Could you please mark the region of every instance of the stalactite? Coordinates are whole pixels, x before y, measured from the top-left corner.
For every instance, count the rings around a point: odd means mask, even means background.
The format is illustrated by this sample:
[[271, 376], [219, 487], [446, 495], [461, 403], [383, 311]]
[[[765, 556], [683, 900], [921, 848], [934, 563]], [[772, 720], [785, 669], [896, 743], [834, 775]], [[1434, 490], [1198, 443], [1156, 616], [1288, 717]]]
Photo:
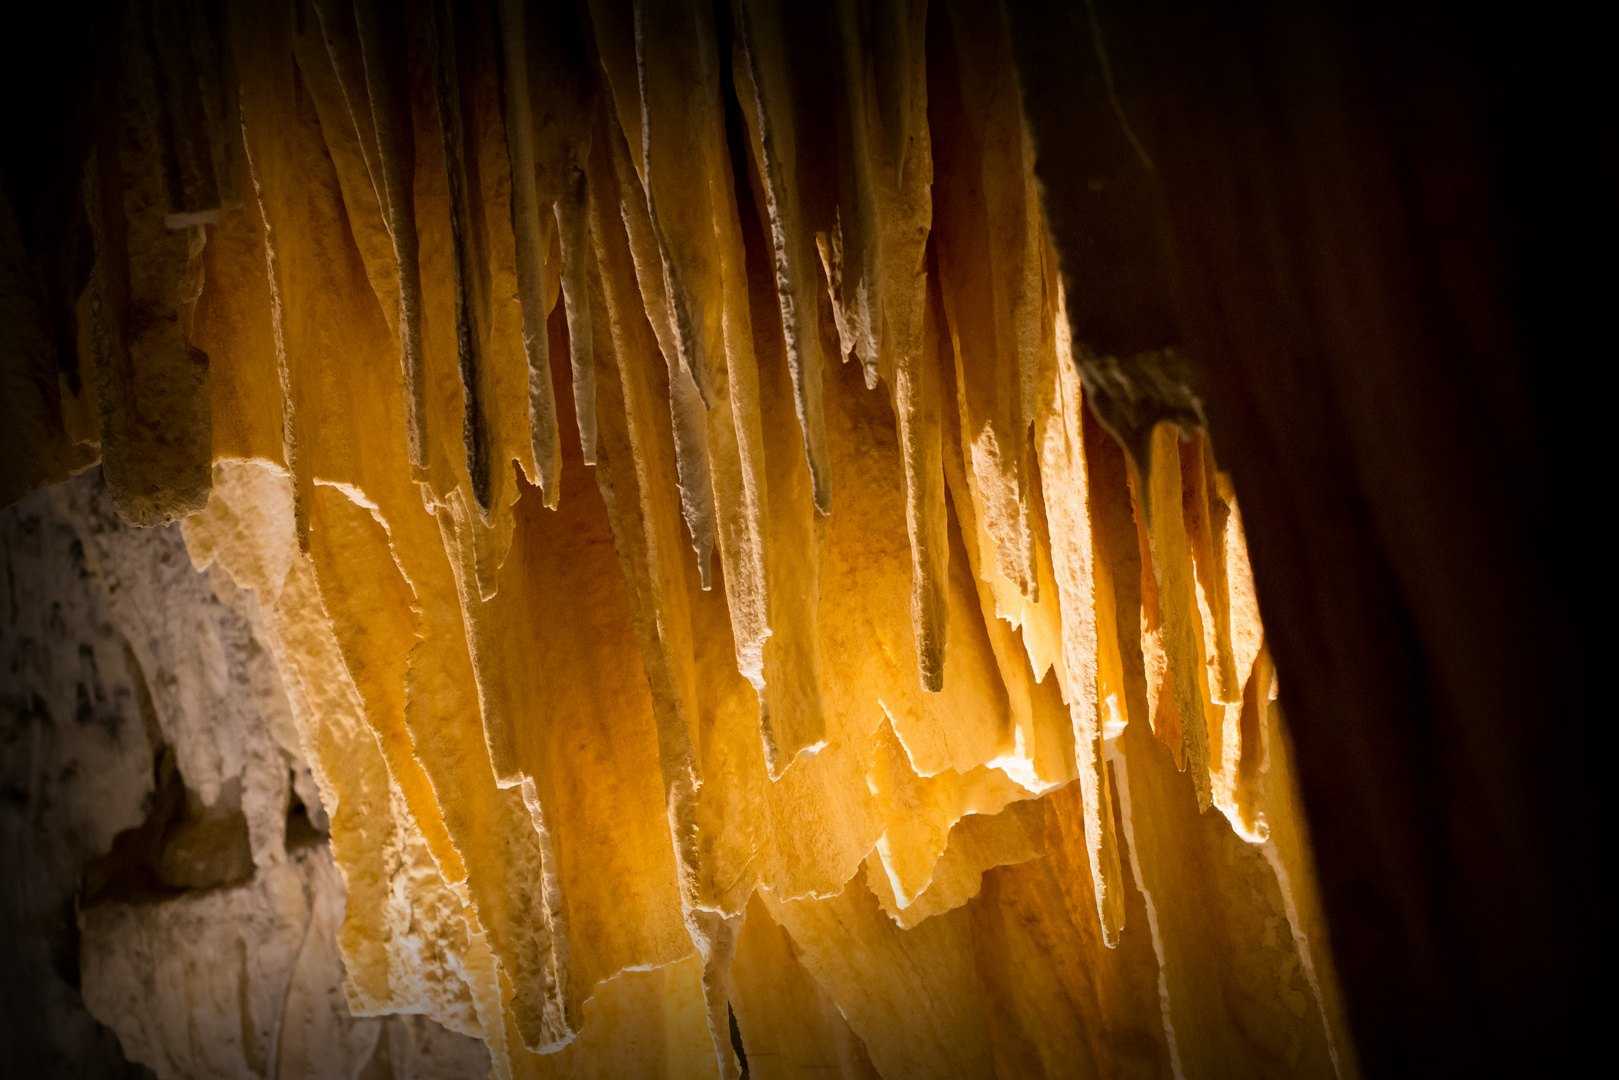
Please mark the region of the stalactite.
[[[1188, 422], [1120, 431], [1116, 412], [1089, 412], [1098, 361], [1072, 340], [1068, 295], [1046, 229], [1003, 8], [974, 0], [782, 5], [764, 1], [592, 0], [588, 5], [310, 0], [292, 7], [231, 6], [231, 65], [214, 58], [205, 118], [185, 145], [184, 196], [163, 192], [110, 113], [84, 185], [98, 248], [86, 339], [100, 385], [100, 447], [112, 500], [132, 522], [181, 516], [192, 559], [254, 598], [331, 820], [330, 855], [348, 890], [337, 939], [355, 1014], [418, 1013], [485, 1041], [497, 1076], [746, 1076], [1339, 1075], [1353, 1072], [1235, 495], [1207, 435]], [[150, 425], [148, 384], [173, 397], [173, 440]], [[241, 131], [215, 123], [215, 82], [228, 77]], [[217, 168], [216, 206], [198, 218], [193, 178]], [[239, 153], [242, 206], [227, 205]]]
[[823, 355], [818, 322], [819, 284], [816, 265], [814, 222], [809, 220], [800, 168], [813, 178], [816, 165], [806, 160], [819, 148], [809, 144], [800, 147], [799, 131], [804, 103], [796, 98], [790, 79], [800, 74], [789, 57], [788, 34], [799, 30], [784, 25], [780, 5], [744, 3], [737, 5], [737, 44], [743, 63], [736, 66], [736, 90], [749, 122], [756, 171], [763, 181], [775, 280], [788, 365], [793, 377], [794, 401], [814, 488], [815, 505], [822, 514], [830, 512], [825, 424], [821, 403]]
[[94, 148], [85, 180], [86, 208], [95, 238], [96, 260], [89, 288], [89, 337], [100, 417], [99, 432], [105, 471], [116, 504], [129, 521], [150, 525], [173, 520], [204, 506], [210, 484], [211, 430], [208, 357], [188, 341], [186, 323], [197, 292], [202, 222], [220, 215], [233, 178], [234, 142], [212, 151], [222, 134], [202, 122], [197, 90], [183, 71], [166, 68], [165, 60], [191, 53], [186, 32], [142, 4], [130, 15], [131, 33], [104, 48], [108, 65], [116, 65], [121, 78], [107, 81], [97, 107]]
[[551, 507], [557, 506], [560, 463], [556, 409], [550, 381], [547, 286], [548, 274], [554, 279], [560, 271], [548, 263], [560, 185], [565, 171], [576, 179], [580, 141], [588, 132], [584, 119], [590, 81], [579, 54], [583, 50], [569, 11], [546, 9], [530, 13], [524, 3], [501, 3], [498, 31], [503, 49], [505, 128], [512, 173], [512, 215], [525, 352], [529, 363], [529, 392], [532, 447], [538, 472], [536, 480]]

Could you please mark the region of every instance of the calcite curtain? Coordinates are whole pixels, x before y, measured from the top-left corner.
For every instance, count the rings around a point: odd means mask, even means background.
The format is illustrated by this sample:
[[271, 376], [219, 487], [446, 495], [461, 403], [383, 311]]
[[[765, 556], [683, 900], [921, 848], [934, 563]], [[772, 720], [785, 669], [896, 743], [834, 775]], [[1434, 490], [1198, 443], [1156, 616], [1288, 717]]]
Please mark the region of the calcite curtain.
[[498, 1077], [1354, 1075], [1235, 494], [1201, 430], [1164, 423], [1126, 450], [1086, 405], [1002, 8], [985, 0], [740, 0], [135, 2], [102, 51], [102, 95], [83, 187], [96, 261], [79, 308], [78, 369], [40, 391], [18, 493], [100, 460], [114, 507], [137, 525], [180, 520], [191, 559], [252, 594], [330, 823], [330, 850], [347, 890], [338, 937], [352, 1014], [421, 1013], [486, 1043]]

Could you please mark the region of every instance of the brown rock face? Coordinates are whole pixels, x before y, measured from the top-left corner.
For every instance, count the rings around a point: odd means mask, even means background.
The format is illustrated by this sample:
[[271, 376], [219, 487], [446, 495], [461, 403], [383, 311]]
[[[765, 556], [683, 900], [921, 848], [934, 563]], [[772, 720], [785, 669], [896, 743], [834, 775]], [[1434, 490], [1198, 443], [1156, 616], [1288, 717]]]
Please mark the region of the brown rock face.
[[1357, 1046], [1372, 1074], [1567, 1072], [1594, 1050], [1611, 953], [1604, 764], [1612, 754], [1604, 698], [1607, 603], [1592, 603], [1590, 532], [1569, 511], [1599, 487], [1607, 396], [1571, 394], [1562, 357], [1607, 350], [1612, 269], [1587, 257], [1618, 234], [1613, 165], [1616, 101], [1610, 64], [1557, 14], [1522, 22], [1504, 10], [1465, 18], [1450, 4], [1031, 3], [1008, 4], [1048, 213], [1076, 310], [1075, 337], [1103, 358], [1174, 347], [1186, 358], [1220, 458], [1241, 497], [1258, 598], [1263, 607]]

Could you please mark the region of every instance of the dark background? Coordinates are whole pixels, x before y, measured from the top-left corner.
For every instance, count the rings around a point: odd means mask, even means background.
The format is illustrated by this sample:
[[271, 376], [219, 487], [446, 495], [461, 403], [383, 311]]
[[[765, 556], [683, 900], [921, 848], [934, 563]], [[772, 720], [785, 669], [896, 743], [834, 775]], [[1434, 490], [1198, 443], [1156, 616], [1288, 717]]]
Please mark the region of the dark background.
[[1607, 456], [1618, 182], [1613, 37], [1592, 9], [1546, 5], [1082, 2], [1009, 4], [1051, 222], [1069, 277], [1076, 337], [1105, 353], [1172, 347], [1185, 352], [1220, 460], [1234, 475], [1291, 733], [1352, 1028], [1367, 1075], [1566, 1074], [1599, 1059], [1612, 994], [1608, 830], [1601, 798], [1615, 712], [1599, 686], [1611, 591]]

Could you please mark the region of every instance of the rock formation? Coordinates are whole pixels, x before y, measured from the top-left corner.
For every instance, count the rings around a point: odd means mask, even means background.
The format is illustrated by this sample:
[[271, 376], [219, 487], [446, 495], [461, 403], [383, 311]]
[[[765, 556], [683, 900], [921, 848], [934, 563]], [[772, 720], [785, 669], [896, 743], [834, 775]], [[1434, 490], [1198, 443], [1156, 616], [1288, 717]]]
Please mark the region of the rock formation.
[[[1165, 243], [1163, 178], [1121, 107], [1097, 23], [1020, 15], [992, 0], [534, 2], [134, 0], [98, 25], [71, 196], [43, 208], [0, 201], [0, 378], [4, 378], [4, 764], [6, 857], [35, 867], [6, 893], [8, 1015], [42, 1017], [22, 1044], [50, 1068], [88, 1073], [136, 1061], [160, 1076], [909, 1077], [1359, 1075], [1274, 657], [1300, 654], [1266, 636], [1235, 483], [1218, 457]], [[78, 249], [40, 241], [47, 210]], [[1091, 48], [1070, 78], [1052, 50]], [[1058, 115], [1049, 87], [1072, 91], [1074, 116]]]
[[292, 704], [250, 593], [192, 567], [178, 526], [134, 530], [117, 517], [98, 468], [7, 509], [0, 524], [11, 602], [0, 642], [4, 660], [5, 858], [9, 871], [5, 910], [7, 1054], [42, 1075], [116, 1075], [123, 1059], [144, 1064], [160, 1076], [334, 1076], [455, 1077], [488, 1071], [481, 1044], [420, 1017], [358, 1018], [345, 998], [340, 939], [347, 894], [325, 838], [329, 821], [304, 754]]

